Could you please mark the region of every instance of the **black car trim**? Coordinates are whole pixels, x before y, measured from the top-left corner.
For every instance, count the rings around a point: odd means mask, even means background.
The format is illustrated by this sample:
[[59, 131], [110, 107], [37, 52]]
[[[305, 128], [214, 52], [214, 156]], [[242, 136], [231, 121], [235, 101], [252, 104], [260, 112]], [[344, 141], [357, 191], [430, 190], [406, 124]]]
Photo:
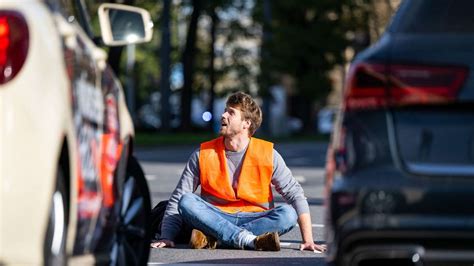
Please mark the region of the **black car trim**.
[[417, 174], [428, 175], [445, 175], [449, 176], [451, 175], [474, 176], [474, 165], [464, 165], [448, 164], [444, 164], [420, 163], [410, 163], [406, 163], [406, 164], [409, 171]]

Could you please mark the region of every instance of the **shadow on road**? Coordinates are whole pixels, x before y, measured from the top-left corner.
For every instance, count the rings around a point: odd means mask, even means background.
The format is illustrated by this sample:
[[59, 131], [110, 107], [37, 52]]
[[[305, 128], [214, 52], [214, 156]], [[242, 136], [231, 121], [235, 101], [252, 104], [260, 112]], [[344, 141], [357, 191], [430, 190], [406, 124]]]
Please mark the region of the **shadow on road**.
[[312, 258], [308, 257], [294, 258], [296, 257], [289, 258], [273, 257], [267, 257], [263, 258], [239, 258], [225, 259], [203, 260], [199, 260], [183, 262], [185, 264], [223, 264], [227, 265], [228, 264], [242, 264], [263, 265], [272, 265], [276, 264], [287, 265], [324, 265], [324, 258], [318, 257]]
[[[307, 200], [309, 205], [312, 206], [323, 206], [324, 204], [324, 199], [322, 198], [309, 198], [308, 196]], [[282, 197], [278, 195], [274, 195], [274, 199], [275, 203], [281, 203], [285, 202], [283, 198]]]
[[[299, 250], [299, 245], [301, 242], [300, 240], [291, 240], [285, 239], [285, 235], [281, 236], [280, 237], [280, 241], [282, 242], [294, 244], [298, 247], [296, 250]], [[320, 245], [325, 244], [327, 243], [324, 241], [314, 241], [315, 243]]]

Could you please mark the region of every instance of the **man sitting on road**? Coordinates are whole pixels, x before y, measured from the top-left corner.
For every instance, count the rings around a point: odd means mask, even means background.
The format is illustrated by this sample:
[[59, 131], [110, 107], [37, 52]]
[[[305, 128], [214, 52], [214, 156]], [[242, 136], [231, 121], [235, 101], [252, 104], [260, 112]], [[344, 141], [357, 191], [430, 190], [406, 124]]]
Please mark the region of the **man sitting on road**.
[[[183, 221], [194, 228], [190, 242], [191, 248], [216, 248], [217, 244], [224, 247], [270, 251], [280, 251], [279, 235], [283, 235], [292, 229], [298, 220], [302, 237], [301, 250], [325, 251], [326, 246], [314, 244], [309, 207], [302, 188], [292, 175], [281, 156], [273, 147], [273, 143], [251, 137], [261, 124], [262, 116], [260, 108], [250, 96], [239, 91], [228, 98], [225, 111], [221, 117], [220, 137], [204, 143], [192, 154], [170, 199], [162, 222], [161, 239], [150, 244], [152, 248], [175, 247], [174, 240], [180, 229]], [[277, 190], [290, 205], [274, 206], [271, 183]], [[194, 194], [199, 184], [201, 188], [201, 197]]]

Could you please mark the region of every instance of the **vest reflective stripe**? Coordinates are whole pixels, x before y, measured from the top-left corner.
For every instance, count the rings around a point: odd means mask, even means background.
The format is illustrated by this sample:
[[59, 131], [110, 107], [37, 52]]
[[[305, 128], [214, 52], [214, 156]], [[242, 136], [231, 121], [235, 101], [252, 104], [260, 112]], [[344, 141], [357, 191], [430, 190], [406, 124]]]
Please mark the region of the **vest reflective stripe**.
[[222, 136], [216, 139], [201, 144], [199, 156], [199, 161], [201, 185], [201, 197], [208, 202], [226, 212], [233, 213], [241, 211], [246, 212], [257, 212], [267, 210], [274, 207], [271, 185], [271, 179], [273, 171], [273, 144], [269, 142], [254, 138], [251, 138], [249, 146], [243, 159], [242, 167], [238, 182], [236, 191], [231, 187], [227, 165], [227, 161], [225, 155], [224, 140]]

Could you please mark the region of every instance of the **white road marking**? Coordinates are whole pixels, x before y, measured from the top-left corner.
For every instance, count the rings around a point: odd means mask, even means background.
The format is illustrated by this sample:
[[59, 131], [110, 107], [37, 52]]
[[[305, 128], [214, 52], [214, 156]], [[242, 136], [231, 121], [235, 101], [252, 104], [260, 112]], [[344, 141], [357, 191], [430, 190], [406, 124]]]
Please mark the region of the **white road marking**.
[[[295, 247], [298, 246], [298, 248], [300, 243], [283, 242], [280, 242], [280, 246], [283, 247], [287, 248], [291, 246]], [[316, 250], [312, 251], [315, 253], [319, 253], [319, 254], [323, 252], [321, 252]]]
[[145, 176], [148, 181], [152, 181], [157, 179], [157, 175], [145, 175]]
[[306, 182], [306, 178], [304, 176], [300, 175], [295, 175], [294, 177], [300, 184], [301, 182], [301, 184]]
[[[321, 228], [325, 227], [324, 226], [324, 224], [312, 224], [312, 227]], [[299, 227], [299, 224], [296, 225]]]

